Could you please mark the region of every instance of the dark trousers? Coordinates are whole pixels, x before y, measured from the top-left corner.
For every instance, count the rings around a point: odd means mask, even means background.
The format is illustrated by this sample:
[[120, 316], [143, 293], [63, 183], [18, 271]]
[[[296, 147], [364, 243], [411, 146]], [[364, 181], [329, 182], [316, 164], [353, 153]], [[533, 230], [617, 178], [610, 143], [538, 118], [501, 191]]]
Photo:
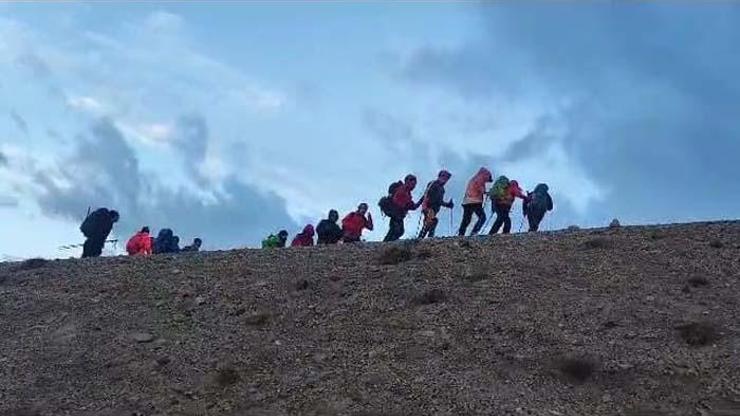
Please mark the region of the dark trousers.
[[469, 204], [463, 205], [463, 217], [458, 233], [459, 236], [464, 236], [472, 219], [472, 215], [475, 213], [477, 220], [470, 235], [476, 235], [484, 225], [486, 221], [486, 215], [482, 203], [477, 203], [475, 204]]
[[540, 223], [544, 217], [544, 213], [539, 213], [535, 212], [535, 213], [530, 212], [527, 217], [528, 219], [529, 226], [529, 230], [530, 232], [534, 232], [538, 231]]
[[93, 257], [97, 257], [101, 255], [105, 242], [105, 237], [99, 237], [96, 236], [92, 237], [88, 237], [85, 242], [83, 246], [83, 251], [82, 258]]
[[496, 219], [488, 235], [493, 235], [497, 233], [503, 224], [503, 234], [509, 234], [511, 230], [511, 222], [510, 215], [511, 205], [503, 205], [494, 203], [494, 212], [496, 215]]
[[437, 226], [439, 221], [437, 217], [438, 213], [430, 209], [430, 210], [424, 212], [424, 217], [423, 226], [418, 238], [422, 239], [426, 237], [434, 238]]
[[389, 229], [387, 234], [383, 241], [386, 242], [395, 241], [401, 238], [405, 232], [404, 225], [404, 217], [391, 217], [389, 224]]

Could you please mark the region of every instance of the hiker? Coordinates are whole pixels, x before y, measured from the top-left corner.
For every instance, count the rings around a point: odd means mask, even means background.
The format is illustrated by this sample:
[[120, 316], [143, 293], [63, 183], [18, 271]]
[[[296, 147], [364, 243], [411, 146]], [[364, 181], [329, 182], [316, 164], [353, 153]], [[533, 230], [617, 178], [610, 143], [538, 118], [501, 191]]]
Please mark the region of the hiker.
[[285, 248], [288, 236], [288, 232], [285, 230], [281, 230], [276, 235], [272, 234], [270, 235], [262, 241], [262, 248]]
[[82, 258], [93, 257], [97, 257], [101, 255], [106, 240], [112, 230], [113, 226], [119, 219], [119, 215], [117, 211], [105, 208], [101, 208], [88, 215], [80, 226], [80, 230], [86, 238], [83, 248]]
[[313, 236], [314, 238], [315, 233], [313, 225], [309, 224], [304, 227], [303, 231], [295, 236], [291, 243], [291, 247], [296, 247], [313, 246], [314, 242]]
[[534, 232], [538, 231], [540, 223], [544, 217], [545, 213], [553, 210], [553, 202], [551, 197], [548, 192], [549, 188], [547, 184], [541, 183], [536, 186], [533, 192], [529, 192], [523, 204], [523, 215], [528, 219], [529, 225], [529, 232]]
[[527, 199], [516, 180], [510, 180], [505, 176], [501, 175], [494, 183], [489, 195], [492, 201], [493, 210], [496, 215], [496, 219], [488, 235], [493, 235], [497, 233], [503, 224], [503, 234], [509, 234], [511, 229], [511, 223], [510, 212], [513, 204], [516, 198]]
[[[154, 243], [153, 252], [155, 254], [161, 254], [174, 253], [180, 250], [178, 246], [179, 238], [174, 236], [172, 230], [168, 228], [163, 228], [165, 229], [161, 229]], [[177, 241], [174, 240], [177, 238]]]
[[415, 210], [424, 202], [420, 199], [416, 204], [413, 200], [412, 192], [415, 188], [417, 183], [417, 179], [414, 175], [410, 174], [405, 177], [403, 182], [396, 182], [389, 187], [389, 195], [381, 200], [379, 204], [384, 213], [390, 217], [388, 233], [383, 241], [386, 242], [395, 241], [402, 237], [404, 233], [404, 220], [409, 211]]
[[368, 211], [368, 205], [365, 203], [360, 203], [356, 211], [349, 214], [342, 220], [343, 242], [348, 243], [359, 242], [361, 239], [363, 229], [373, 230], [374, 226], [373, 225], [372, 215]]
[[130, 238], [126, 245], [126, 249], [129, 255], [134, 256], [138, 255], [143, 256], [147, 256], [152, 254], [152, 240], [150, 235], [150, 231], [149, 227], [145, 226], [140, 231]]
[[199, 252], [200, 248], [202, 244], [202, 240], [199, 238], [194, 238], [193, 243], [190, 245], [186, 246], [182, 248], [181, 252]]
[[418, 237], [420, 239], [427, 237], [434, 238], [438, 220], [437, 216], [442, 206], [453, 210], [454, 204], [451, 198], [448, 202], [444, 202], [445, 185], [451, 177], [451, 173], [446, 170], [441, 170], [438, 174], [438, 178], [430, 183], [427, 187], [422, 203], [422, 212], [424, 216], [423, 226]]
[[179, 242], [180, 240], [179, 236], [173, 236], [170, 242], [169, 251], [167, 252], [172, 253], [178, 253], [181, 251], [179, 246]]
[[486, 214], [483, 206], [485, 201], [486, 184], [493, 181], [492, 175], [490, 171], [484, 167], [481, 167], [474, 177], [468, 182], [463, 203], [463, 217], [458, 232], [458, 236], [464, 236], [471, 221], [473, 213], [475, 213], [477, 220], [472, 229], [471, 235], [475, 235], [479, 233], [486, 221]]
[[333, 209], [329, 211], [328, 218], [320, 221], [316, 229], [317, 239], [317, 244], [336, 244], [342, 239], [342, 231], [337, 222], [339, 219], [339, 215], [337, 211]]

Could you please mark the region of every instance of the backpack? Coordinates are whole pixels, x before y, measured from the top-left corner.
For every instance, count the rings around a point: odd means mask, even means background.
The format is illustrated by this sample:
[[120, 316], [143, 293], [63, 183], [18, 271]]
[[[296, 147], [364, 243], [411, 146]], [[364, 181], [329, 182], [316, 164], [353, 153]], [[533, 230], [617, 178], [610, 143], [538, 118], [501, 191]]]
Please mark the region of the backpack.
[[279, 240], [278, 242], [278, 237], [274, 235], [269, 235], [268, 237], [263, 240], [262, 241], [262, 248], [275, 248], [278, 246]]
[[382, 213], [386, 216], [391, 217], [394, 213], [393, 196], [400, 186], [404, 186], [402, 181], [398, 181], [389, 185], [388, 192], [387, 196], [382, 197], [379, 201], [378, 205]]
[[503, 200], [507, 198], [507, 193], [510, 182], [506, 176], [500, 176], [494, 183], [489, 193], [490, 198], [495, 201]]
[[96, 231], [100, 222], [102, 215], [107, 215], [109, 210], [102, 208], [93, 212], [88, 215], [80, 226], [80, 230], [86, 238], [90, 238]]
[[539, 184], [534, 190], [534, 191], [528, 194], [528, 212], [545, 213], [548, 209], [548, 205], [547, 201], [548, 195], [548, 187], [543, 184]]

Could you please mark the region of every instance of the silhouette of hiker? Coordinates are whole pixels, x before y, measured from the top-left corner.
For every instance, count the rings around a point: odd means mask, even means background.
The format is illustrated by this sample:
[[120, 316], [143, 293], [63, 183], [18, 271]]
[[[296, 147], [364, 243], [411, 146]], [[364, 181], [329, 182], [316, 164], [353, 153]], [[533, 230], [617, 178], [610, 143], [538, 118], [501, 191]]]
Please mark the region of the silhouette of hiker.
[[192, 244], [184, 247], [181, 251], [182, 252], [197, 252], [199, 251], [202, 244], [202, 240], [199, 238], [195, 238]]
[[497, 233], [503, 224], [503, 233], [506, 234], [510, 233], [511, 227], [510, 211], [516, 198], [527, 199], [516, 180], [510, 180], [505, 176], [501, 176], [496, 180], [490, 194], [493, 204], [493, 210], [496, 215], [496, 219], [488, 235], [493, 235]]
[[342, 239], [342, 231], [337, 222], [339, 218], [339, 215], [337, 211], [333, 209], [329, 211], [328, 218], [320, 221], [316, 229], [317, 239], [317, 244], [336, 244]]
[[346, 243], [359, 242], [362, 235], [363, 229], [373, 230], [374, 226], [373, 225], [372, 215], [368, 211], [368, 206], [365, 202], [358, 205], [358, 210], [349, 214], [342, 220], [343, 241]]
[[438, 220], [437, 215], [443, 206], [450, 209], [454, 209], [454, 204], [452, 200], [444, 202], [445, 185], [451, 177], [450, 172], [443, 170], [439, 172], [437, 179], [429, 184], [423, 198], [422, 205], [422, 211], [424, 215], [423, 226], [418, 237], [420, 240], [428, 236], [434, 238]]
[[533, 192], [528, 193], [527, 197], [524, 201], [523, 206], [523, 215], [528, 219], [530, 232], [534, 232], [538, 231], [540, 223], [544, 217], [547, 211], [551, 211], [553, 208], [553, 202], [551, 197], [548, 193], [549, 189], [548, 185], [541, 183], [536, 186]]
[[415, 203], [413, 200], [412, 192], [415, 188], [417, 183], [417, 179], [414, 175], [410, 174], [404, 178], [403, 183], [395, 187], [392, 193], [392, 197], [390, 200], [390, 206], [386, 213], [390, 216], [389, 226], [389, 230], [384, 240], [386, 242], [395, 241], [401, 238], [405, 234], [404, 221], [409, 211], [415, 210], [422, 204], [422, 199]]
[[93, 257], [97, 257], [101, 255], [106, 240], [112, 230], [113, 226], [119, 219], [119, 215], [117, 211], [105, 208], [101, 208], [89, 214], [80, 226], [80, 230], [86, 238], [83, 248], [82, 258]]
[[490, 171], [484, 167], [481, 167], [477, 174], [468, 182], [463, 203], [463, 216], [458, 233], [459, 236], [464, 236], [471, 221], [473, 213], [477, 216], [477, 220], [472, 230], [471, 235], [475, 235], [479, 233], [482, 228], [485, 224], [487, 218], [483, 206], [485, 201], [486, 183], [493, 181], [492, 175]]

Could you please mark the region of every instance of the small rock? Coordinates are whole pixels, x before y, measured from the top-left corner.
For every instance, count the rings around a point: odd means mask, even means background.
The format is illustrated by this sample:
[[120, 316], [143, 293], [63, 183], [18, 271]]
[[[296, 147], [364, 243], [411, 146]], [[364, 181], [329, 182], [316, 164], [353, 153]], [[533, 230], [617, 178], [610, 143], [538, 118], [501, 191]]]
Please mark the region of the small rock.
[[201, 305], [205, 303], [205, 298], [201, 296], [197, 296], [195, 299], [195, 302], [197, 305]]
[[162, 357], [161, 357], [156, 360], [157, 364], [161, 366], [165, 366], [169, 364], [171, 362], [171, 358], [166, 356]]
[[154, 341], [154, 337], [152, 334], [146, 333], [136, 333], [132, 335], [132, 339], [139, 343], [148, 343]]
[[609, 394], [604, 394], [602, 397], [602, 401], [607, 403], [612, 402], [612, 396]]
[[435, 336], [435, 332], [431, 330], [424, 330], [426, 331], [421, 331], [419, 334], [422, 336], [429, 337], [433, 337]]
[[183, 272], [179, 269], [175, 268], [176, 269], [173, 269], [171, 273], [174, 274], [179, 274]]
[[629, 332], [624, 336], [628, 339], [632, 339], [637, 337], [637, 334], [634, 332]]
[[655, 297], [651, 295], [650, 295], [646, 297], [646, 301], [651, 302], [653, 302], [655, 299]]

